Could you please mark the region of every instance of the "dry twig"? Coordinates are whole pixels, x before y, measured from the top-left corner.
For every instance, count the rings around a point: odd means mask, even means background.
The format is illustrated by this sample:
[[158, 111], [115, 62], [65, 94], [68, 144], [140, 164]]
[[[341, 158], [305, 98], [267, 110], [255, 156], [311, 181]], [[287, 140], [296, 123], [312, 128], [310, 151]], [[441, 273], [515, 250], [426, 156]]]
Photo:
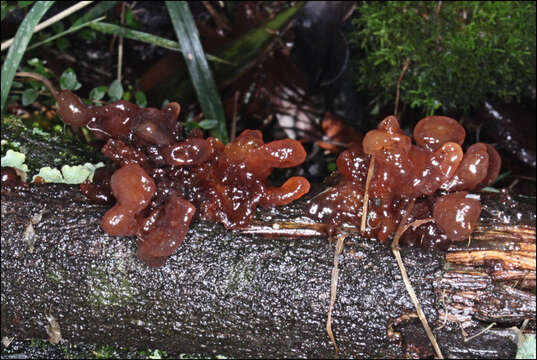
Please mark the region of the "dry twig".
[[330, 302], [327, 320], [326, 326], [326, 330], [334, 346], [337, 358], [339, 353], [339, 349], [332, 331], [331, 323], [332, 321], [332, 317], [331, 313], [335, 302], [337, 286], [339, 270], [338, 267], [339, 260], [339, 256], [343, 250], [345, 235], [339, 235], [337, 241], [334, 256], [334, 265], [332, 270], [331, 281], [330, 298]]
[[[81, 1], [74, 5], [41, 23], [36, 26], [34, 30], [34, 33], [38, 32], [47, 27], [59, 21], [77, 11], [87, 6], [94, 1]], [[10, 39], [5, 41], [1, 44], [1, 51], [3, 51], [11, 46], [15, 38]]]
[[364, 192], [363, 203], [362, 215], [360, 231], [363, 232], [361, 233], [365, 232], [367, 216], [368, 209], [369, 195], [369, 190], [370, 182], [374, 172], [375, 164], [375, 159], [372, 155], [370, 158], [370, 162], [366, 179], [365, 190]]
[[398, 112], [398, 108], [400, 93], [400, 86], [403, 78], [409, 66], [410, 62], [410, 58], [407, 58], [404, 64], [401, 72], [397, 82], [396, 92], [396, 96], [394, 108], [394, 116], [396, 116], [397, 118]]
[[416, 309], [418, 316], [435, 351], [438, 358], [443, 359], [442, 353], [426, 319], [410, 281], [400, 254], [399, 245], [399, 240], [404, 231], [407, 229], [406, 223], [415, 203], [415, 199], [411, 200], [395, 234], [392, 244], [392, 250], [402, 274], [403, 281], [410, 297]]

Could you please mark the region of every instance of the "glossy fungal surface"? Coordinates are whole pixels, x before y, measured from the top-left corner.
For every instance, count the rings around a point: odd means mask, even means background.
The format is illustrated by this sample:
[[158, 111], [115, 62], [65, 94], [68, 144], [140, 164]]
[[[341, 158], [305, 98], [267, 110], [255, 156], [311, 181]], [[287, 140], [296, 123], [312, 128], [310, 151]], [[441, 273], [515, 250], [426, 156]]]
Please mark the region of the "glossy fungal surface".
[[232, 142], [225, 145], [216, 138], [203, 139], [201, 131], [192, 131], [188, 137], [183, 136], [183, 128], [177, 120], [180, 110], [179, 103], [170, 103], [163, 109], [147, 108], [143, 109], [127, 101], [119, 101], [99, 107], [86, 106], [78, 97], [69, 91], [60, 91], [55, 96], [58, 106], [58, 113], [64, 122], [76, 127], [85, 126], [99, 139], [107, 141], [101, 150], [118, 168], [108, 181], [105, 175], [97, 177], [95, 182], [81, 184], [81, 190], [92, 202], [109, 203], [115, 197], [116, 203], [104, 216], [101, 222], [102, 229], [110, 235], [137, 235], [139, 245], [137, 256], [149, 266], [161, 266], [183, 241], [190, 223], [195, 215], [202, 219], [220, 222], [228, 229], [235, 229], [247, 226], [254, 217], [257, 206], [274, 206], [285, 205], [309, 192], [310, 183], [304, 177], [292, 177], [279, 186], [274, 186], [267, 181], [273, 168], [289, 168], [300, 164], [306, 159], [306, 153], [299, 141], [287, 139], [264, 143], [261, 132], [257, 130], [246, 130]]
[[481, 205], [478, 199], [466, 192], [462, 191], [445, 195], [441, 197], [435, 202], [433, 212], [434, 220], [451, 241], [463, 241], [467, 239], [477, 225], [481, 211]]
[[[418, 122], [414, 131], [414, 139], [418, 145], [412, 145], [412, 139], [401, 130], [396, 117], [388, 116], [377, 127], [366, 134], [361, 144], [356, 144], [339, 155], [336, 164], [343, 178], [337, 186], [326, 190], [312, 199], [308, 212], [316, 220], [337, 226], [348, 224], [359, 227], [362, 216], [364, 193], [368, 192], [369, 199], [366, 225], [363, 235], [385, 241], [394, 234], [405, 210], [412, 199], [417, 200], [408, 222], [418, 221], [416, 228], [408, 229], [401, 243], [417, 244], [411, 237], [419, 237], [421, 246], [445, 248], [448, 241], [459, 241], [467, 237], [476, 226], [481, 209], [478, 199], [461, 190], [478, 189], [491, 183], [498, 175], [501, 165], [501, 160], [495, 149], [491, 145], [480, 143], [470, 146], [465, 153], [461, 147], [465, 137], [465, 130], [456, 120], [442, 116], [426, 117]], [[367, 173], [370, 169], [371, 159], [375, 160], [371, 181], [366, 190]]]

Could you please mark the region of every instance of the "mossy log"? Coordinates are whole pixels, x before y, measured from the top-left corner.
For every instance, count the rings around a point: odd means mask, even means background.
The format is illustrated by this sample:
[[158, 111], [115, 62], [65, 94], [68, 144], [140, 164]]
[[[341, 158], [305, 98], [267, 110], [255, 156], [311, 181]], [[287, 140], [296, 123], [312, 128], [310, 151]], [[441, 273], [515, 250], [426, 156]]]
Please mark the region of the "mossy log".
[[[49, 338], [61, 331], [62, 341], [79, 342], [135, 348], [158, 348], [176, 356], [181, 353], [211, 355], [218, 354], [235, 357], [334, 357], [334, 350], [325, 330], [330, 293], [330, 276], [333, 264], [334, 244], [313, 232], [270, 238], [241, 231], [226, 231], [221, 225], [199, 221], [192, 224], [185, 241], [161, 268], [149, 268], [136, 258], [136, 240], [131, 237], [113, 237], [103, 233], [98, 223], [107, 208], [87, 203], [76, 186], [58, 185], [33, 185], [12, 190], [2, 189], [1, 220], [2, 290], [2, 336]], [[409, 316], [414, 310], [389, 246], [370, 239], [348, 236], [339, 263], [340, 273], [332, 327], [343, 357], [372, 357], [433, 356], [433, 350], [418, 320]], [[516, 351], [516, 335], [511, 330], [489, 331], [467, 342], [456, 319], [446, 318], [446, 300], [459, 282], [455, 279], [445, 280], [452, 271], [447, 270], [443, 252], [403, 249], [402, 255], [413, 286], [445, 356], [474, 357], [513, 357]], [[535, 319], [535, 295], [526, 292], [516, 300], [523, 303], [525, 312], [518, 308], [516, 321], [507, 314], [494, 317], [494, 303], [486, 302], [488, 318], [479, 317], [480, 299], [494, 296], [498, 286], [492, 275], [482, 272], [483, 281], [474, 281], [480, 288], [472, 303], [464, 303], [473, 323], [464, 328], [469, 336], [487, 325], [492, 317], [497, 324], [518, 325], [525, 318]], [[293, 222], [302, 220], [304, 202], [292, 206], [259, 211], [257, 220], [268, 225], [277, 221]], [[535, 210], [517, 207], [516, 211], [530, 214], [519, 221], [535, 222]], [[57, 322], [57, 328], [50, 325], [50, 314]], [[491, 211], [493, 205], [485, 205], [484, 215]], [[464, 278], [460, 282], [472, 287]]]

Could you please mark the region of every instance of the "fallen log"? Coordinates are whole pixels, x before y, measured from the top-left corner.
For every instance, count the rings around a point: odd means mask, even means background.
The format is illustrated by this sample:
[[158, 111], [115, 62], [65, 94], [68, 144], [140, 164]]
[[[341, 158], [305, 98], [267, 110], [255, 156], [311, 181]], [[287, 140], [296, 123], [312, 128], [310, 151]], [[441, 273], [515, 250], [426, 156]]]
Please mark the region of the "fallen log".
[[[2, 189], [1, 254], [2, 336], [22, 338], [32, 337], [89, 343], [131, 348], [159, 348], [172, 356], [184, 353], [238, 357], [334, 357], [333, 348], [325, 329], [330, 293], [330, 278], [335, 245], [319, 234], [318, 227], [301, 224], [298, 231], [281, 231], [282, 227], [269, 225], [303, 222], [303, 202], [283, 208], [263, 210], [258, 213], [258, 231], [226, 231], [221, 225], [200, 221], [192, 224], [185, 241], [160, 269], [148, 268], [136, 258], [135, 238], [107, 236], [98, 226], [106, 207], [87, 203], [76, 186], [58, 185], [33, 185], [11, 190]], [[493, 321], [502, 326], [519, 325], [523, 319], [535, 319], [535, 295], [501, 285], [495, 280], [516, 281], [508, 271], [497, 277], [485, 266], [479, 273], [479, 279], [461, 275], [460, 265], [446, 265], [444, 252], [402, 249], [403, 260], [423, 310], [446, 357], [515, 357], [517, 332], [512, 329], [491, 330], [467, 340]], [[339, 344], [341, 357], [433, 357], [433, 350], [419, 321], [412, 316], [414, 309], [389, 246], [349, 234], [339, 261], [339, 280], [331, 327]], [[514, 209], [524, 217], [510, 219], [510, 225], [530, 225], [526, 243], [535, 243], [535, 209], [521, 205]], [[498, 217], [494, 210], [503, 206], [497, 199], [485, 204], [482, 225], [498, 229], [499, 225], [486, 219]], [[263, 230], [278, 229], [276, 238], [262, 237]], [[491, 302], [500, 291], [505, 302]], [[513, 236], [499, 236], [500, 241], [513, 241]], [[523, 306], [510, 307], [511, 302]], [[515, 268], [509, 271], [528, 271]], [[456, 317], [459, 313], [469, 318]]]

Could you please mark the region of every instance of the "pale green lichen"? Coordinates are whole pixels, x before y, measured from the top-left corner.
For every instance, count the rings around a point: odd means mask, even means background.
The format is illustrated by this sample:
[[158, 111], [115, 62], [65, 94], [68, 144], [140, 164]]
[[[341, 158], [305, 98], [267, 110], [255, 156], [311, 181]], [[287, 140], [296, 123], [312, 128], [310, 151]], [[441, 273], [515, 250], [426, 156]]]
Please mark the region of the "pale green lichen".
[[83, 183], [87, 179], [92, 182], [96, 169], [106, 166], [101, 162], [96, 164], [86, 163], [82, 165], [71, 166], [67, 165], [62, 166], [61, 171], [55, 168], [48, 167], [44, 167], [40, 169], [38, 174], [33, 177], [32, 181], [35, 181], [36, 177], [40, 177], [47, 183], [54, 183], [77, 184]]
[[[55, 168], [48, 167], [44, 167], [39, 170], [38, 174], [33, 176], [32, 181], [33, 183], [38, 176], [48, 183], [80, 184], [87, 180], [92, 181], [94, 174], [97, 169], [105, 166], [103, 162], [100, 162], [96, 164], [86, 163], [82, 165], [74, 165], [76, 166], [64, 165], [61, 167], [61, 171]], [[24, 163], [26, 159], [26, 155], [23, 153], [9, 149], [1, 159], [1, 167], [12, 167], [22, 171], [25, 175], [29, 170], [28, 166]], [[3, 140], [2, 145], [7, 145]]]
[[12, 167], [20, 170], [24, 172], [24, 173], [28, 172], [28, 166], [24, 163], [26, 158], [25, 154], [15, 151], [11, 150], [7, 150], [6, 155], [0, 159], [1, 167]]
[[523, 340], [519, 344], [517, 352], [516, 359], [536, 359], [536, 338], [535, 334], [527, 334], [523, 336]]

